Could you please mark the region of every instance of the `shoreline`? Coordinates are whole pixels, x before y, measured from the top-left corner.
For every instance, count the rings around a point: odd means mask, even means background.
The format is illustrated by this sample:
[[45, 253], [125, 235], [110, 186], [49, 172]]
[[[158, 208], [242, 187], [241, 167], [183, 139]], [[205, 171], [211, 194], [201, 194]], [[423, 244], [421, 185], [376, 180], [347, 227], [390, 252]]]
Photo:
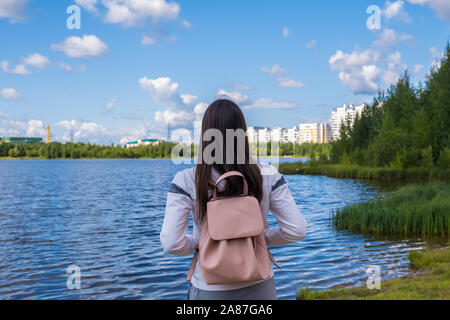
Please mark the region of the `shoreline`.
[[320, 291], [312, 291], [308, 288], [299, 289], [296, 295], [298, 300], [450, 300], [450, 246], [438, 249], [429, 249], [422, 251], [412, 251], [409, 255], [410, 265], [410, 269], [407, 275], [389, 280], [381, 281], [380, 289], [369, 290], [365, 285], [352, 288], [336, 289], [332, 289]]

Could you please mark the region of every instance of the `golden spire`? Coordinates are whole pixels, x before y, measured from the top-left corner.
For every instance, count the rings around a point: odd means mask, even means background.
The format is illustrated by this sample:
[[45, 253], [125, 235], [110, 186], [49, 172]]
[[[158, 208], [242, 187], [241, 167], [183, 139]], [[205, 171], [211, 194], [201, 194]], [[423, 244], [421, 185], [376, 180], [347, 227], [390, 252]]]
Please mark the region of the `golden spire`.
[[47, 131], [46, 144], [49, 144], [51, 141], [51, 134], [50, 127], [51, 126], [47, 125]]

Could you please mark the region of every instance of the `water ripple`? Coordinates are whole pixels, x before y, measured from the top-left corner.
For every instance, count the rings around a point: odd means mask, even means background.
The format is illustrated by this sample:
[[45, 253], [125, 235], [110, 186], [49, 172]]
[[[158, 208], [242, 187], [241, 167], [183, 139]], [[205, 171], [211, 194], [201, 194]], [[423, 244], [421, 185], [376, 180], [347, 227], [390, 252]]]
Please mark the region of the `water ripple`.
[[[175, 173], [183, 167], [173, 165], [169, 160], [85, 160], [69, 161], [0, 161], [0, 291], [0, 299], [185, 299], [188, 285], [185, 278], [190, 262], [190, 257], [173, 257], [163, 253], [159, 240], [168, 186]], [[370, 265], [381, 265], [383, 278], [392, 278], [408, 272], [408, 252], [424, 247], [423, 240], [394, 241], [369, 237], [335, 230], [330, 224], [330, 214], [333, 210], [355, 202], [374, 197], [382, 191], [380, 186], [357, 181], [305, 176], [287, 176], [287, 180], [300, 209], [308, 221], [309, 235], [304, 241], [285, 247], [273, 249], [273, 253], [284, 268], [275, 271], [279, 298], [294, 299], [296, 289], [308, 286], [314, 289], [324, 289], [341, 286], [362, 284], [366, 280], [365, 270]], [[81, 290], [68, 290], [66, 268], [71, 265], [78, 265], [82, 271]], [[270, 215], [268, 224], [275, 225], [275, 219]]]

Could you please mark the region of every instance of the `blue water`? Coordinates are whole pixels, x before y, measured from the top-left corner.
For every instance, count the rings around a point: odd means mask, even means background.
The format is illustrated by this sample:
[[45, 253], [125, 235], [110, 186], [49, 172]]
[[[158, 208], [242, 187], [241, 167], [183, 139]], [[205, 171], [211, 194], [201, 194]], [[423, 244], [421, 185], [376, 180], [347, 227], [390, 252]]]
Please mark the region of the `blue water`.
[[[21, 161], [0, 161], [0, 299], [185, 299], [188, 285], [185, 278], [190, 262], [190, 257], [181, 258], [163, 254], [159, 239], [168, 187], [176, 172], [189, 166], [174, 165], [170, 160], [27, 160]], [[380, 187], [366, 182], [308, 176], [287, 176], [286, 179], [300, 209], [308, 221], [309, 231], [307, 239], [294, 245], [272, 249], [273, 254], [284, 268], [275, 271], [279, 299], [294, 299], [296, 290], [307, 286], [313, 289], [324, 289], [339, 285], [355, 285], [364, 283], [367, 278], [365, 271], [369, 265], [380, 265], [383, 279], [399, 276], [408, 272], [407, 252], [424, 246], [420, 240], [400, 241], [377, 240], [366, 236], [336, 231], [330, 224], [329, 218], [332, 211], [351, 203], [374, 197], [381, 192]], [[79, 266], [81, 273], [81, 289], [68, 290], [66, 269], [71, 265]], [[276, 222], [270, 216], [269, 222], [272, 226]]]

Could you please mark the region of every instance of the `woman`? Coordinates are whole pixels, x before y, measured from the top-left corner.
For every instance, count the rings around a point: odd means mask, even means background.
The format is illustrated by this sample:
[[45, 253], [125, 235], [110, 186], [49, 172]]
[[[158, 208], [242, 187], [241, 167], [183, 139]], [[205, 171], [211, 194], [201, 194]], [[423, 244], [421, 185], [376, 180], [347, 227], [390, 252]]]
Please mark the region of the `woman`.
[[[212, 194], [212, 185], [223, 174], [230, 171], [237, 171], [243, 174], [247, 181], [249, 194], [258, 199], [265, 224], [265, 238], [268, 247], [281, 246], [296, 242], [305, 238], [307, 229], [306, 222], [299, 210], [282, 175], [272, 166], [264, 164], [256, 164], [251, 159], [248, 138], [241, 139], [226, 134], [231, 128], [235, 132], [247, 132], [247, 127], [242, 111], [234, 102], [224, 99], [220, 99], [211, 104], [206, 111], [202, 123], [202, 140], [200, 145], [199, 160], [194, 168], [189, 169], [179, 172], [175, 177], [170, 187], [167, 200], [164, 222], [160, 236], [164, 251], [173, 255], [184, 256], [190, 255], [197, 249], [203, 222], [206, 212], [206, 205]], [[203, 278], [201, 270], [197, 261], [188, 291], [188, 300], [277, 300], [273, 269], [268, 280], [235, 284], [219, 285], [208, 285]], [[240, 195], [243, 191], [242, 179], [238, 177], [232, 177], [218, 184], [219, 189], [218, 196], [224, 197]], [[216, 150], [208, 154], [211, 149], [211, 144], [220, 140], [206, 138], [210, 132], [220, 133], [223, 138], [223, 152]], [[278, 222], [278, 226], [269, 228], [267, 224], [267, 217], [270, 210]], [[194, 212], [194, 226], [192, 235], [187, 235], [190, 212]], [[244, 152], [245, 158], [241, 157]]]

